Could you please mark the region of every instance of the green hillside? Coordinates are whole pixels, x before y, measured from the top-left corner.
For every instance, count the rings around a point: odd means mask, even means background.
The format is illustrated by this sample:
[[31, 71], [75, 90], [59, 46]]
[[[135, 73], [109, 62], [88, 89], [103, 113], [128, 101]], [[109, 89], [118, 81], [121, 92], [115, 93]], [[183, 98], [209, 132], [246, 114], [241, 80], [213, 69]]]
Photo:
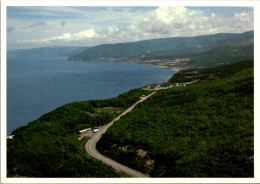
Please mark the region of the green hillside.
[[[254, 93], [253, 61], [245, 61], [239, 63], [228, 65], [222, 67], [192, 71], [183, 71], [184, 81], [188, 81], [200, 79], [198, 82], [182, 87], [176, 87], [165, 90], [161, 90], [144, 102], [140, 104], [130, 113], [123, 117], [111, 127], [101, 139], [97, 146], [99, 151], [123, 164], [127, 165], [140, 171], [148, 174], [153, 177], [254, 177], [254, 162], [253, 158], [254, 152], [254, 128], [254, 104], [253, 106]], [[171, 79], [172, 84], [183, 82], [180, 75]]]
[[84, 147], [87, 140], [87, 138], [78, 141], [79, 135], [78, 131], [89, 127], [93, 128], [97, 126], [101, 126], [108, 123], [122, 111], [137, 101], [141, 95], [149, 93], [139, 89], [135, 89], [120, 95], [118, 97], [105, 100], [96, 100], [77, 102], [71, 103], [58, 108], [44, 115], [38, 119], [30, 123], [26, 126], [21, 127], [13, 131], [11, 134], [15, 135], [14, 139], [7, 139], [7, 169], [8, 177], [14, 177], [18, 176], [29, 177], [126, 177], [126, 175], [118, 172], [111, 167], [104, 164], [94, 159], [87, 154]]
[[124, 43], [110, 44], [104, 44], [91, 47], [77, 46], [64, 46], [44, 47], [28, 49], [22, 49], [8, 50], [7, 55], [9, 57], [66, 57], [70, 60], [75, 61], [107, 61], [130, 62], [151, 64], [183, 69], [187, 68], [212, 67], [224, 64], [229, 64], [241, 60], [252, 60], [254, 56], [254, 30], [242, 33], [222, 33], [210, 35], [206, 35], [191, 37], [179, 37], [155, 39]]
[[[254, 171], [254, 137], [253, 133], [254, 121], [254, 91], [253, 60], [248, 60], [213, 68], [183, 70], [174, 75], [164, 86], [174, 85], [180, 83], [198, 80], [198, 82], [182, 87], [173, 87], [165, 90], [161, 90], [142, 103], [138, 104], [134, 110], [115, 123], [101, 139], [97, 146], [100, 152], [124, 164], [148, 174], [153, 177], [253, 177]], [[44, 115], [27, 125], [14, 130], [11, 134], [15, 135], [14, 139], [7, 139], [7, 177], [126, 177], [124, 173], [119, 173], [112, 168], [92, 158], [85, 152], [84, 148], [87, 138], [78, 141], [78, 131], [85, 128], [105, 125], [115, 117], [138, 100], [140, 96], [150, 94], [153, 89], [146, 88], [142, 89], [134, 89], [115, 98], [104, 100], [94, 100], [71, 103], [58, 108]]]
[[148, 60], [174, 60], [178, 58], [189, 58], [189, 60], [183, 63], [181, 63], [185, 66], [206, 67], [204, 66], [209, 67], [216, 66], [222, 64], [228, 64], [233, 63], [240, 60], [249, 60], [253, 58], [254, 49], [252, 43], [248, 43], [244, 45], [222, 44], [213, 47], [211, 46], [200, 46], [172, 51], [156, 51], [147, 53], [142, 59], [143, 61]]
[[214, 66], [220, 64], [225, 64], [233, 62], [231, 61], [253, 59], [253, 40], [254, 32], [252, 31], [238, 34], [236, 33], [226, 33], [210, 35], [206, 35], [193, 37], [185, 37], [165, 38], [126, 43], [110, 44], [105, 44], [92, 47], [82, 52], [70, 56], [68, 60], [108, 60], [129, 62], [133, 61], [142, 63], [151, 60], [163, 60], [188, 59], [188, 62], [182, 63], [186, 66], [190, 65], [198, 67], [199, 66]]
[[168, 81], [170, 82], [168, 83], [173, 83], [188, 82], [196, 80], [202, 80], [214, 78], [218, 77], [219, 78], [224, 78], [228, 75], [231, 74], [236, 73], [245, 69], [246, 69], [250, 68], [254, 66], [254, 61], [252, 60], [244, 60], [246, 61], [242, 61], [236, 62], [232, 64], [216, 67], [200, 69], [189, 69], [180, 71], [172, 76]]

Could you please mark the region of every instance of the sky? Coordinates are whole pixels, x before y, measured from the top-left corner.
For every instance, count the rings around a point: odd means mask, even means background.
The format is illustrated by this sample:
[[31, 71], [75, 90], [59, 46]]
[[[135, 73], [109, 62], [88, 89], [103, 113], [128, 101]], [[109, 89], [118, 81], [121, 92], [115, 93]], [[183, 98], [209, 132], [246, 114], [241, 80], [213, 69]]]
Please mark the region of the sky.
[[52, 6], [9, 6], [7, 9], [7, 49], [13, 49], [30, 48], [50, 46], [92, 46], [101, 44], [129, 42], [143, 40], [172, 37], [189, 36], [194, 36], [219, 33], [240, 33], [254, 29], [254, 9], [249, 7], [161, 7], [106, 7], [102, 7]]

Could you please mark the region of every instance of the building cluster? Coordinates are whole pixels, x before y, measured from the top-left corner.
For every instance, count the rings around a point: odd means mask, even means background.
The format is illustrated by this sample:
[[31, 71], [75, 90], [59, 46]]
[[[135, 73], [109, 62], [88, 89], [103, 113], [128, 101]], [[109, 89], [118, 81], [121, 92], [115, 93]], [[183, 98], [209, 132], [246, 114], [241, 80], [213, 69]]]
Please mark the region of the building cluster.
[[99, 128], [101, 128], [101, 126], [97, 127], [93, 128], [95, 129], [89, 128], [87, 128], [79, 131], [79, 132], [81, 135], [85, 134], [89, 132], [95, 133], [99, 131]]
[[91, 132], [93, 130], [91, 128], [88, 128], [81, 130], [78, 132], [82, 135], [88, 132]]
[[186, 85], [187, 84], [178, 83], [177, 84], [169, 85], [170, 86], [165, 86], [163, 87], [159, 85], [153, 86], [147, 86], [147, 88], [157, 90], [168, 89], [174, 87], [185, 87]]

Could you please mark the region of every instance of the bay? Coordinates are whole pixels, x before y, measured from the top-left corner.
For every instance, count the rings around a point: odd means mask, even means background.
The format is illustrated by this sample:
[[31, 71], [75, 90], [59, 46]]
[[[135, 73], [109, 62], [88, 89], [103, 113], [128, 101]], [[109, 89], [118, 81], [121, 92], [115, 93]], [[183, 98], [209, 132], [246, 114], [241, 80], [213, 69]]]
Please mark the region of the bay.
[[104, 99], [114, 97], [131, 89], [140, 87], [154, 83], [162, 83], [177, 71], [156, 66], [137, 64], [132, 64], [102, 61], [98, 62], [75, 62], [69, 61], [65, 58], [49, 57], [35, 58], [17, 58], [9, 57], [7, 60], [7, 134], [15, 129], [28, 123], [38, 118], [45, 113], [49, 112], [60, 106], [70, 102], [94, 99]]

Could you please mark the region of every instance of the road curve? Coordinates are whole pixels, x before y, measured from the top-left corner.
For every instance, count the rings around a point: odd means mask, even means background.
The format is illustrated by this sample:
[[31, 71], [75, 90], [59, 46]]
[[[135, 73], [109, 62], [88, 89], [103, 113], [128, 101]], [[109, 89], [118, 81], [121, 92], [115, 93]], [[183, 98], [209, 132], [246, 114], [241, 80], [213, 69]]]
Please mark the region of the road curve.
[[102, 161], [104, 163], [111, 166], [117, 170], [126, 173], [131, 176], [134, 177], [150, 177], [144, 174], [125, 166], [111, 159], [106, 157], [99, 153], [96, 149], [96, 145], [97, 143], [100, 139], [102, 135], [106, 132], [108, 128], [112, 126], [114, 122], [115, 122], [121, 118], [123, 116], [134, 109], [134, 108], [138, 103], [142, 102], [151, 96], [156, 93], [156, 91], [144, 97], [140, 97], [141, 99], [134, 104], [121, 114], [117, 117], [115, 118], [109, 123], [103, 127], [103, 129], [96, 133], [95, 134], [90, 140], [88, 140], [85, 146], [86, 151], [92, 156], [97, 159]]

